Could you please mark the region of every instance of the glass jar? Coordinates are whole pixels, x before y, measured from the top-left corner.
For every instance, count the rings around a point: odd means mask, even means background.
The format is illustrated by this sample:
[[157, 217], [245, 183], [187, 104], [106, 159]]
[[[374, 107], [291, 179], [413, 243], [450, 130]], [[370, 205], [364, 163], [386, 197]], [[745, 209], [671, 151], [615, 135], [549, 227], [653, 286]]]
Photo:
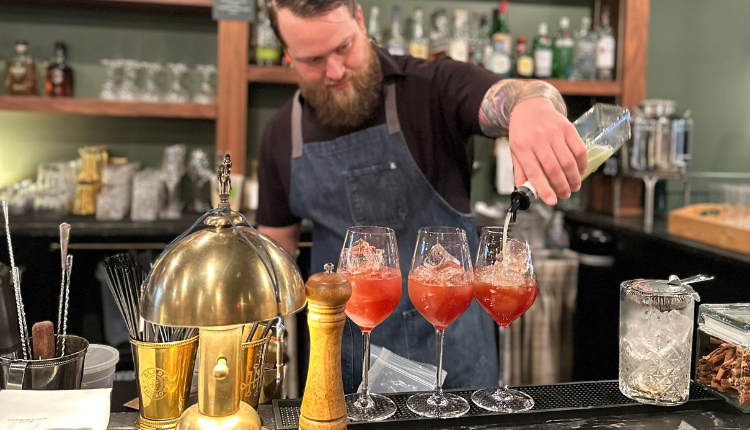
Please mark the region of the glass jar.
[[693, 327], [694, 303], [700, 297], [689, 285], [683, 284], [674, 275], [669, 281], [653, 280], [637, 280], [622, 282], [620, 292], [619, 359], [619, 389], [625, 396], [642, 403], [658, 405], [678, 405], [687, 401], [689, 393]]
[[739, 304], [704, 304], [699, 307], [696, 355], [697, 364], [695, 378], [696, 382], [714, 393], [726, 399], [728, 403], [745, 412], [750, 412], [750, 302]]

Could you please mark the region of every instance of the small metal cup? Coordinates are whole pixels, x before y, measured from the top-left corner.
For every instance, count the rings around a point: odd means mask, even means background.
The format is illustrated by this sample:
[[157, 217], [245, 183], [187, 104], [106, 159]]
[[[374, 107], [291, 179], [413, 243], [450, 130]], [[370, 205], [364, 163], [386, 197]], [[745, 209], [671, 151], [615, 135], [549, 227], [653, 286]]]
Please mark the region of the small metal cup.
[[244, 372], [242, 373], [240, 387], [240, 399], [252, 407], [257, 409], [261, 392], [261, 377], [264, 367], [264, 361], [268, 347], [268, 343], [271, 338], [271, 332], [268, 333], [266, 337], [261, 339], [261, 330], [259, 329], [251, 342], [241, 343], [240, 356], [240, 365]]
[[[11, 390], [67, 390], [80, 389], [83, 376], [84, 361], [86, 352], [89, 345], [88, 341], [78, 336], [65, 335], [65, 353], [62, 357], [40, 360], [29, 360], [13, 359], [0, 356], [0, 388]], [[55, 336], [56, 341], [59, 336]]]
[[175, 427], [180, 416], [186, 409], [189, 397], [193, 374], [199, 337], [196, 336], [188, 340], [168, 343], [148, 343], [130, 339], [133, 355], [138, 389], [140, 414], [135, 424], [135, 429], [144, 430], [171, 429]]

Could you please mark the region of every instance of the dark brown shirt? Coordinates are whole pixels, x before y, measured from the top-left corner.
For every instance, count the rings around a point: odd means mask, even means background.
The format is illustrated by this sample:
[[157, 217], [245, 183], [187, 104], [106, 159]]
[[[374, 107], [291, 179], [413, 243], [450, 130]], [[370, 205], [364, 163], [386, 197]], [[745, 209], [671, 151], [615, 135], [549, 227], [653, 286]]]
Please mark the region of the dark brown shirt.
[[[409, 149], [418, 166], [436, 191], [454, 208], [462, 212], [470, 212], [470, 181], [473, 158], [472, 136], [481, 133], [478, 117], [480, 106], [487, 91], [499, 78], [483, 69], [445, 57], [431, 62], [407, 56], [391, 56], [385, 49], [375, 48], [381, 67], [384, 81], [394, 80], [396, 84], [397, 110], [403, 133]], [[291, 109], [293, 100], [289, 100], [267, 125], [262, 139], [259, 160], [259, 206], [256, 219], [260, 225], [279, 227], [291, 225], [301, 220], [290, 210], [289, 203], [291, 175]], [[305, 143], [332, 140], [358, 130], [332, 128], [321, 124], [312, 106], [302, 99], [302, 135]], [[359, 130], [385, 123], [385, 108], [382, 104]]]

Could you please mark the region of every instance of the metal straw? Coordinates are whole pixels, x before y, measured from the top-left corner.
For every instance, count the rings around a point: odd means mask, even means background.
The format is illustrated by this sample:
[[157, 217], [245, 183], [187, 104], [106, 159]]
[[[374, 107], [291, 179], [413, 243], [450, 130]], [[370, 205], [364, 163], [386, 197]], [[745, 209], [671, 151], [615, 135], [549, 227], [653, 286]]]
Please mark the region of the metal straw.
[[14, 286], [14, 291], [19, 323], [19, 329], [22, 345], [23, 358], [28, 361], [30, 354], [30, 348], [28, 342], [28, 328], [27, 328], [25, 311], [22, 299], [20, 287], [20, 278], [19, 271], [15, 264], [10, 232], [7, 201], [2, 201], [5, 222], [6, 236], [7, 240]]

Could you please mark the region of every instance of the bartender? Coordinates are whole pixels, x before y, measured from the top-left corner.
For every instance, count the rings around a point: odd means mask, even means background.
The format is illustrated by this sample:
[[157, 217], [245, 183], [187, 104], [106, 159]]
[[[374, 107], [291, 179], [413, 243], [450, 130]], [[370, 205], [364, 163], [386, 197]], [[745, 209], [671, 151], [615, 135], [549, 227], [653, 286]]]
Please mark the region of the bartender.
[[[402, 276], [407, 278], [418, 231], [423, 226], [453, 226], [465, 229], [472, 253], [478, 248], [478, 236], [470, 204], [470, 191], [472, 136], [480, 134], [493, 138], [509, 134], [516, 186], [530, 180], [542, 199], [551, 206], [580, 188], [580, 175], [586, 168], [586, 150], [575, 129], [566, 118], [566, 108], [561, 96], [551, 85], [541, 81], [498, 80], [496, 76], [483, 69], [445, 57], [430, 62], [408, 56], [394, 56], [372, 44], [366, 33], [362, 8], [353, 0], [274, 0], [271, 10], [272, 23], [298, 74], [299, 91], [280, 110], [265, 128], [260, 151], [258, 230], [279, 242], [295, 256], [302, 218], [313, 221], [312, 269], [319, 270], [328, 262], [337, 263], [347, 228], [354, 225], [386, 226], [396, 230]], [[498, 384], [498, 351], [492, 319], [475, 303], [446, 331], [444, 369], [448, 372], [445, 388], [479, 388]], [[411, 305], [405, 283], [398, 309], [372, 332], [371, 341], [411, 360], [433, 363], [435, 358], [434, 327]], [[355, 324], [347, 320], [342, 351], [343, 381], [347, 393], [355, 392], [361, 380], [362, 350], [361, 333]]]

